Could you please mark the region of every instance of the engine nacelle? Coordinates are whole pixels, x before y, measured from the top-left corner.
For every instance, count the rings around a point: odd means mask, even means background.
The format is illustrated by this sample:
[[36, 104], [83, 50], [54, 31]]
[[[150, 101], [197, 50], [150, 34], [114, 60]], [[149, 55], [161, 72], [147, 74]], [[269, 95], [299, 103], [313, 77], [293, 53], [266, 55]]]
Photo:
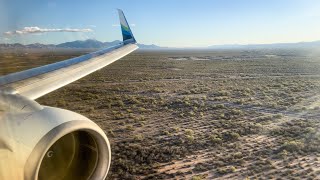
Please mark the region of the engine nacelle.
[[108, 172], [111, 160], [111, 150], [109, 142], [105, 134], [101, 128], [89, 119], [79, 114], [66, 110], [55, 108], [42, 106], [35, 102], [17, 95], [0, 95], [0, 179], [33, 180], [74, 179], [104, 179]]

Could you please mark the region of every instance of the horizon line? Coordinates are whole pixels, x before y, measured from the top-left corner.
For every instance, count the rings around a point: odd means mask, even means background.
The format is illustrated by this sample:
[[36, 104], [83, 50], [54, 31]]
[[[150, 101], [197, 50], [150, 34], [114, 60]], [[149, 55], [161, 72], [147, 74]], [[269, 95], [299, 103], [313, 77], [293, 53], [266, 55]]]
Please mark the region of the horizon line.
[[[147, 45], [154, 45], [163, 48], [208, 48], [218, 46], [245, 46], [260, 45], [264, 45], [289, 44], [311, 43], [320, 42], [320, 40], [315, 40], [311, 41], [304, 41], [286, 42], [282, 42], [264, 43], [248, 43], [244, 44], [238, 43], [220, 44], [215, 44], [204, 46], [161, 46], [153, 43], [149, 44], [138, 42], [138, 44]], [[47, 45], [59, 45], [65, 43], [73, 42], [78, 41], [85, 41], [92, 40], [97, 41], [103, 43], [109, 43], [117, 41], [122, 42], [122, 40], [116, 39], [118, 40], [108, 41], [102, 41], [95, 39], [87, 39], [83, 40], [79, 40], [69, 41], [53, 44], [47, 43], [49, 44], [37, 42], [33, 43], [21, 43], [17, 42], [13, 43], [3, 43], [5, 42], [0, 43], [1, 45], [8, 44], [20, 44], [25, 46], [30, 45], [36, 44]]]

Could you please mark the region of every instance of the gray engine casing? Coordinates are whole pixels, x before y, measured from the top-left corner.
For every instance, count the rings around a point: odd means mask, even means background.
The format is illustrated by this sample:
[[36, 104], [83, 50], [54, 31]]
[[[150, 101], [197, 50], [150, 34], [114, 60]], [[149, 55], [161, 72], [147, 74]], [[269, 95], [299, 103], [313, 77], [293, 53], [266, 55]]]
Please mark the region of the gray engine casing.
[[89, 119], [77, 113], [62, 109], [42, 106], [36, 102], [18, 95], [10, 95], [0, 94], [0, 179], [33, 180], [44, 179], [66, 179], [70, 178], [79, 179], [104, 179], [108, 172], [111, 160], [111, 148], [107, 137], [101, 128]]

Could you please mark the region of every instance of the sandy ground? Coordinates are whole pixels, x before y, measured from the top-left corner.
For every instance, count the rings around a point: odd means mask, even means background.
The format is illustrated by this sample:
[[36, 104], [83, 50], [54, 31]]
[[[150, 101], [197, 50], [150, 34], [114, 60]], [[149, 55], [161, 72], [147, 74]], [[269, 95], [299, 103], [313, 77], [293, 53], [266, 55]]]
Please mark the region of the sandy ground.
[[[89, 76], [69, 85], [38, 100], [41, 104], [68, 109], [87, 116], [101, 126], [109, 137], [112, 147], [112, 166], [107, 179], [252, 179], [319, 179], [320, 170], [318, 157], [320, 152], [319, 117], [319, 91], [320, 59], [306, 51], [280, 50], [239, 50], [235, 51], [159, 51], [137, 52]], [[2, 53], [1, 60], [9, 59], [12, 63], [1, 61], [0, 72], [4, 74], [56, 61], [84, 53], [80, 51], [72, 51], [56, 52], [35, 52], [18, 56]]]

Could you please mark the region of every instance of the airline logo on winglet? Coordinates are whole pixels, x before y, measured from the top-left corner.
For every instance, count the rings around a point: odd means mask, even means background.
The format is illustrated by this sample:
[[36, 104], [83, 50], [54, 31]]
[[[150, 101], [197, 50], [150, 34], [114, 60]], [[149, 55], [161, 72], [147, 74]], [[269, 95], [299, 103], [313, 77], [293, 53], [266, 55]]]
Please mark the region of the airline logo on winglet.
[[133, 35], [129, 25], [124, 14], [122, 10], [118, 9], [119, 16], [120, 20], [121, 27], [123, 39], [124, 44], [132, 43], [136, 43], [136, 41]]

